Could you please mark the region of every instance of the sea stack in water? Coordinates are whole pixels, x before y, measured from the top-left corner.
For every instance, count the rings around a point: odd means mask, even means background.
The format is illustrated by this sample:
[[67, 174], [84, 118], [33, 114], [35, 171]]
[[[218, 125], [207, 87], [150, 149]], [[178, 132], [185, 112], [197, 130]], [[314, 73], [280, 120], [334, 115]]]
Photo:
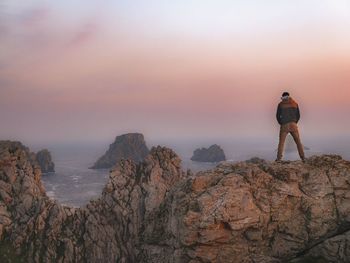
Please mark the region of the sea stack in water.
[[124, 159], [129, 159], [134, 161], [138, 163], [144, 160], [144, 158], [148, 155], [149, 151], [146, 145], [143, 134], [137, 133], [130, 133], [115, 137], [117, 138], [115, 140], [109, 147], [109, 148], [105, 154], [97, 160], [95, 164], [90, 169], [106, 169], [111, 168], [116, 165], [119, 160]]
[[216, 162], [225, 161], [226, 159], [225, 154], [221, 147], [215, 144], [208, 148], [204, 148], [198, 149], [195, 150], [192, 157], [191, 158], [192, 161], [203, 162]]
[[36, 153], [36, 160], [39, 165], [41, 169], [42, 173], [48, 173], [56, 171], [54, 169], [55, 166], [52, 160], [52, 158], [50, 152], [46, 149], [44, 149]]

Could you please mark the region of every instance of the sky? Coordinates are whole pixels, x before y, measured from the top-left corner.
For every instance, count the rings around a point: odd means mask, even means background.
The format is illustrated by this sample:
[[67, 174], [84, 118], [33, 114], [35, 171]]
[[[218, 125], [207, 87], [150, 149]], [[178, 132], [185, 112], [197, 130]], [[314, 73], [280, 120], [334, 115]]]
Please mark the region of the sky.
[[275, 111], [283, 91], [289, 91], [299, 104], [302, 116], [300, 128], [304, 135], [309, 137], [346, 136], [350, 133], [350, 103], [350, 2], [346, 0], [245, 0], [227, 1], [183, 0], [175, 1], [147, 0], [113, 0], [38, 1], [0, 0], [0, 139], [22, 140], [28, 142], [49, 142], [100, 141], [127, 132], [141, 132], [151, 139], [184, 138], [250, 138], [277, 137], [278, 127], [275, 118]]

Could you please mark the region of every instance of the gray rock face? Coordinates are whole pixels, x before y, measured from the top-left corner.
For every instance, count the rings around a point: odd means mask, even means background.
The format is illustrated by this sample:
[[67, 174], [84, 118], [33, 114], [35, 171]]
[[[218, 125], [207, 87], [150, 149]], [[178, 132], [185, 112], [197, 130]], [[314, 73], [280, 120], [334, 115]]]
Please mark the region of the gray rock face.
[[54, 169], [55, 166], [52, 160], [51, 153], [46, 149], [44, 149], [36, 153], [36, 160], [38, 163], [42, 171], [42, 173], [47, 173], [56, 171]]
[[216, 162], [225, 161], [226, 159], [225, 154], [221, 147], [215, 144], [208, 148], [204, 148], [198, 149], [195, 150], [192, 157], [191, 158], [192, 161], [203, 162]]
[[108, 150], [103, 156], [99, 158], [96, 162], [90, 169], [102, 169], [111, 168], [115, 166], [121, 159], [129, 159], [138, 162], [142, 162], [149, 152], [149, 150], [146, 145], [143, 135], [138, 133], [131, 133], [123, 135], [116, 137], [115, 142], [110, 145]]
[[153, 148], [142, 164], [137, 164], [130, 160], [121, 160], [111, 174], [100, 198], [78, 209], [60, 205], [46, 196], [40, 178], [40, 169], [30, 161], [27, 148], [17, 144], [4, 147], [0, 142], [0, 262], [8, 262], [8, 259], [29, 262], [180, 262], [245, 262], [249, 263], [284, 262], [296, 263], [307, 262], [350, 262], [350, 163], [337, 156], [315, 156], [308, 159], [305, 164], [299, 161], [284, 163], [256, 162], [222, 163], [214, 169], [194, 175], [184, 174], [181, 169], [181, 161], [173, 151], [162, 147]]

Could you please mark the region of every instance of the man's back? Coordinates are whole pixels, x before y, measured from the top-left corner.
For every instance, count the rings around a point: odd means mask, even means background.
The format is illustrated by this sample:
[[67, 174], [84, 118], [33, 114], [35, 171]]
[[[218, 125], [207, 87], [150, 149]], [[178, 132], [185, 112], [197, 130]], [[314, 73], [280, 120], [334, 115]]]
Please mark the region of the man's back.
[[278, 123], [281, 125], [293, 122], [297, 123], [299, 121], [300, 117], [300, 113], [298, 105], [290, 96], [288, 99], [284, 100], [281, 101], [278, 105], [276, 116]]

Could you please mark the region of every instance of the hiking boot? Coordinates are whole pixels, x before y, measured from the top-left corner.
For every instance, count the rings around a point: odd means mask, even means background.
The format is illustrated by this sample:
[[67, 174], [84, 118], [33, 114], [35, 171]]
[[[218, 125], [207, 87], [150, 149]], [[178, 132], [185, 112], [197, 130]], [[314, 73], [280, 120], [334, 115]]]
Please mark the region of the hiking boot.
[[306, 163], [306, 161], [305, 157], [302, 157], [301, 160], [303, 163]]

